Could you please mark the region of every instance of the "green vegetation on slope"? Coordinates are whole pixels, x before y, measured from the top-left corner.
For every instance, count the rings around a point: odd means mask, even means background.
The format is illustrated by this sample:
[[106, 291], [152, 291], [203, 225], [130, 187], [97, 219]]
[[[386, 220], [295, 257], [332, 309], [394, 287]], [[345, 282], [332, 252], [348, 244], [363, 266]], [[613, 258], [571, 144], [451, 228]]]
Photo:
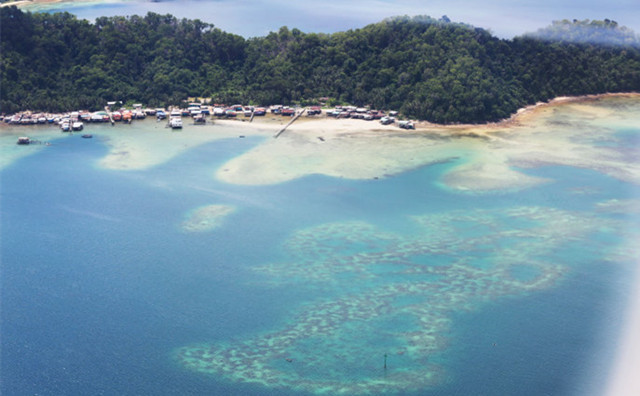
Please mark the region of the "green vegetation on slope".
[[[329, 97], [335, 101], [386, 109], [398, 109], [408, 116], [440, 123], [493, 121], [505, 118], [524, 105], [558, 96], [640, 90], [640, 51], [636, 45], [612, 46], [542, 40], [531, 37], [502, 40], [471, 26], [425, 17], [403, 17], [390, 19], [358, 29], [332, 34], [305, 33], [284, 27], [264, 37], [248, 39], [224, 32], [207, 23], [151, 13], [144, 17], [101, 17], [93, 24], [66, 13], [48, 14], [24, 13], [14, 6], [1, 9], [1, 72], [0, 112], [12, 112], [27, 108], [40, 110], [99, 109], [109, 100], [132, 100], [154, 106], [177, 104], [188, 96], [209, 96], [220, 102], [241, 102], [267, 105], [277, 103], [308, 102], [320, 97]], [[617, 25], [609, 24], [609, 29], [618, 29]]]

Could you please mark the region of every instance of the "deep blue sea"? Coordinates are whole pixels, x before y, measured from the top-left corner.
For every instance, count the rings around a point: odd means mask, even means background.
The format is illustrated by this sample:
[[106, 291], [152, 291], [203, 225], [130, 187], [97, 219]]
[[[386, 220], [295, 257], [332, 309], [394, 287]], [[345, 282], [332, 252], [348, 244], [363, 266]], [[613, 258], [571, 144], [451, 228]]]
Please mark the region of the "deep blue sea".
[[[244, 186], [221, 183], [211, 176], [217, 167], [261, 143], [263, 138], [230, 139], [204, 144], [160, 165], [144, 170], [119, 171], [102, 169], [96, 164], [108, 152], [99, 135], [89, 140], [76, 135], [57, 141], [51, 147], [12, 163], [0, 172], [0, 277], [1, 395], [296, 395], [319, 394], [488, 395], [596, 395], [603, 390], [616, 346], [615, 333], [622, 322], [623, 300], [630, 288], [632, 265], [613, 253], [637, 219], [594, 210], [600, 202], [638, 198], [639, 187], [590, 170], [564, 166], [547, 166], [520, 170], [553, 181], [514, 193], [462, 194], [440, 188], [439, 178], [457, 162], [435, 164], [379, 180], [351, 180], [315, 175], [271, 186]], [[194, 209], [216, 204], [235, 208], [216, 229], [187, 233], [182, 226]]]

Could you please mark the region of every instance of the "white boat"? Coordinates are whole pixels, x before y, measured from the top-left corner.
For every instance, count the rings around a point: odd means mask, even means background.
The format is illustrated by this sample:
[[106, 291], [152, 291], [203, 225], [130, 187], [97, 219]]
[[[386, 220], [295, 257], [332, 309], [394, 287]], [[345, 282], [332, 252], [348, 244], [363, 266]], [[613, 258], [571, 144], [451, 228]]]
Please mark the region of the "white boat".
[[415, 129], [415, 128], [414, 124], [410, 121], [399, 121], [398, 124], [399, 127], [405, 129]]
[[206, 122], [206, 117], [200, 111], [200, 113], [193, 115], [194, 123], [201, 124], [207, 123]]
[[173, 129], [181, 129], [183, 125], [182, 123], [182, 119], [179, 117], [172, 117], [169, 122], [169, 126]]
[[79, 121], [77, 121], [72, 123], [71, 127], [73, 131], [79, 131], [83, 130], [83, 123]]

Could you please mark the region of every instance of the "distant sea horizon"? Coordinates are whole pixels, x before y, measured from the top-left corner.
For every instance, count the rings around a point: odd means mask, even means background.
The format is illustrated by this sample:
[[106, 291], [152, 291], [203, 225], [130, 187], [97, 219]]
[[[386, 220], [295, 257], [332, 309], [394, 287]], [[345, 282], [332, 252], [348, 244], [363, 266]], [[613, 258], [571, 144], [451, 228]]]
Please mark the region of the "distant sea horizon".
[[427, 15], [437, 19], [446, 16], [455, 22], [464, 23], [488, 30], [498, 37], [508, 39], [530, 33], [550, 25], [553, 21], [567, 19], [614, 20], [640, 33], [640, 11], [633, 2], [618, 0], [606, 4], [593, 0], [583, 2], [578, 6], [570, 0], [540, 0], [536, 4], [506, 3], [499, 0], [486, 1], [480, 9], [476, 3], [466, 0], [453, 2], [441, 0], [426, 3], [416, 0], [382, 1], [375, 3], [361, 0], [349, 2], [329, 0], [311, 6], [278, 0], [255, 2], [184, 0], [149, 1], [139, 0], [121, 0], [97, 1], [85, 0], [34, 3], [20, 5], [24, 10], [36, 12], [69, 12], [81, 18], [92, 21], [101, 16], [116, 16], [145, 15], [149, 12], [174, 15], [179, 18], [198, 19], [216, 26], [227, 32], [240, 35], [246, 38], [263, 36], [284, 26], [296, 28], [308, 33], [332, 33], [360, 28], [390, 17], [406, 15]]

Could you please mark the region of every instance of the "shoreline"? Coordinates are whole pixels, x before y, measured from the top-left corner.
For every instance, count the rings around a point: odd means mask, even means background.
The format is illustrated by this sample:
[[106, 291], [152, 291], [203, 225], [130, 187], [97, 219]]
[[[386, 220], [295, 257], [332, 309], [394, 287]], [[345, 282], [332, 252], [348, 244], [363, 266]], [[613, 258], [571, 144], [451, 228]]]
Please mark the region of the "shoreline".
[[[503, 129], [516, 126], [520, 126], [532, 116], [544, 109], [570, 104], [581, 103], [587, 103], [610, 98], [640, 98], [640, 92], [620, 92], [614, 93], [593, 94], [574, 96], [564, 96], [556, 97], [546, 102], [540, 102], [520, 108], [508, 118], [494, 122], [471, 124], [467, 123], [453, 124], [437, 124], [425, 120], [407, 119], [415, 124], [415, 129], [407, 131], [398, 128], [397, 123], [386, 125], [382, 125], [375, 120], [371, 121], [348, 119], [358, 122], [357, 131], [354, 125], [354, 132], [360, 131], [377, 131], [392, 130], [406, 134], [424, 131], [437, 132], [449, 132], [455, 135], [467, 135], [471, 137], [490, 137], [484, 133], [476, 134], [488, 130]], [[263, 131], [266, 125], [283, 126], [291, 119], [276, 115], [277, 119], [273, 119], [274, 115], [268, 113], [265, 117], [256, 117], [253, 124], [241, 117], [234, 119], [221, 119], [210, 117], [216, 122], [231, 125], [240, 122], [246, 127], [251, 128], [255, 126]], [[333, 123], [346, 119], [337, 119], [327, 116], [325, 107], [321, 116], [301, 117], [286, 130], [288, 131], [296, 129], [300, 124], [311, 121], [325, 121]], [[13, 114], [25, 114], [50, 113], [50, 112], [26, 109]], [[61, 2], [67, 0], [40, 0], [40, 2]], [[29, 3], [38, 0], [20, 0]], [[62, 113], [68, 113], [75, 110], [70, 110]]]
[[521, 125], [522, 121], [542, 109], [568, 104], [581, 103], [588, 103], [604, 99], [615, 98], [640, 98], [640, 92], [616, 92], [612, 93], [593, 94], [573, 96], [561, 96], [553, 98], [546, 102], [540, 102], [520, 108], [508, 118], [495, 122], [480, 124], [441, 124], [431, 123], [427, 121], [416, 121], [416, 128], [420, 127], [450, 129], [467, 129], [500, 128]]
[[36, 7], [40, 5], [50, 4], [67, 3], [94, 2], [98, 2], [98, 0], [84, 0], [80, 1], [72, 0], [17, 0], [19, 1], [7, 2], [9, 3], [0, 4], [0, 8], [2, 7], [15, 6], [21, 9], [24, 7], [29, 8], [30, 5]]
[[50, 4], [61, 3], [66, 1], [68, 2], [72, 2], [74, 1], [64, 0], [18, 0], [20, 1], [16, 1], [5, 3], [0, 5], [0, 7], [6, 7], [14, 5], [15, 6], [19, 8], [23, 6], [29, 5]]
[[[628, 98], [635, 102], [640, 93], [609, 93], [571, 97], [561, 97], [522, 108], [510, 118], [496, 123], [445, 125], [420, 123], [415, 130], [400, 129], [396, 124], [384, 125], [376, 121], [328, 117], [326, 112], [319, 116], [302, 116], [277, 139], [272, 138], [291, 118], [268, 113], [265, 117], [256, 117], [251, 124], [243, 115], [235, 119], [213, 119], [213, 123], [195, 128], [187, 127], [184, 132], [171, 138], [175, 142], [182, 141], [184, 148], [234, 134], [267, 138], [261, 144], [230, 160], [213, 173], [216, 178], [227, 183], [243, 185], [261, 185], [285, 182], [312, 174], [316, 174], [353, 179], [372, 179], [383, 178], [431, 164], [455, 160], [456, 164], [439, 181], [441, 186], [459, 193], [488, 194], [525, 189], [550, 181], [544, 178], [528, 176], [522, 169], [551, 165], [570, 166], [593, 170], [627, 182], [640, 184], [640, 164], [625, 157], [619, 152], [597, 143], [615, 138], [608, 124], [601, 124], [594, 120], [615, 117], [617, 110], [604, 106], [588, 105], [605, 99]], [[108, 141], [109, 153], [101, 163], [103, 167], [116, 170], [144, 169], [167, 161], [180, 150], [167, 147], [167, 138], [149, 136], [150, 141], [140, 141], [124, 133], [115, 133]], [[0, 135], [11, 136], [34, 134], [35, 139], [53, 129], [45, 127], [17, 126], [11, 129], [0, 127]], [[570, 122], [590, 122], [594, 127], [584, 131], [572, 127]], [[636, 128], [634, 113], [620, 119], [629, 128]], [[553, 119], [555, 110], [565, 112], [560, 126]], [[126, 130], [117, 124], [114, 132]], [[133, 121], [144, 127], [144, 121]], [[4, 144], [15, 146], [15, 140]], [[564, 108], [570, 104], [576, 108]]]
[[[612, 98], [640, 98], [640, 92], [620, 92], [616, 93], [593, 94], [574, 96], [564, 96], [556, 97], [546, 102], [540, 102], [520, 108], [508, 118], [496, 122], [478, 123], [441, 124], [429, 122], [425, 120], [409, 119], [415, 126], [414, 133], [425, 129], [430, 131], [434, 130], [449, 131], [455, 132], [460, 130], [469, 131], [480, 131], [488, 129], [501, 129], [520, 125], [539, 110], [568, 104], [585, 103]], [[264, 124], [275, 124], [283, 126], [291, 119], [277, 115], [278, 119], [273, 119], [271, 113], [266, 116], [255, 118], [256, 123], [249, 123], [241, 117], [234, 119], [220, 119], [211, 117], [215, 122], [232, 123], [242, 122], [248, 126], [259, 125], [261, 130]], [[399, 131], [396, 123], [388, 125], [381, 125], [376, 121], [353, 120], [361, 123], [357, 126], [365, 126], [361, 130], [378, 130], [393, 129]], [[340, 121], [345, 119], [336, 119], [328, 117], [326, 113], [327, 108], [323, 108], [322, 116], [300, 117], [287, 131], [302, 122], [314, 120]], [[13, 114], [24, 114], [51, 113], [53, 112], [25, 109]], [[48, 2], [55, 3], [67, 0], [20, 0], [19, 3]], [[374, 124], [377, 128], [366, 128]], [[68, 113], [75, 110], [70, 110], [62, 113]]]

